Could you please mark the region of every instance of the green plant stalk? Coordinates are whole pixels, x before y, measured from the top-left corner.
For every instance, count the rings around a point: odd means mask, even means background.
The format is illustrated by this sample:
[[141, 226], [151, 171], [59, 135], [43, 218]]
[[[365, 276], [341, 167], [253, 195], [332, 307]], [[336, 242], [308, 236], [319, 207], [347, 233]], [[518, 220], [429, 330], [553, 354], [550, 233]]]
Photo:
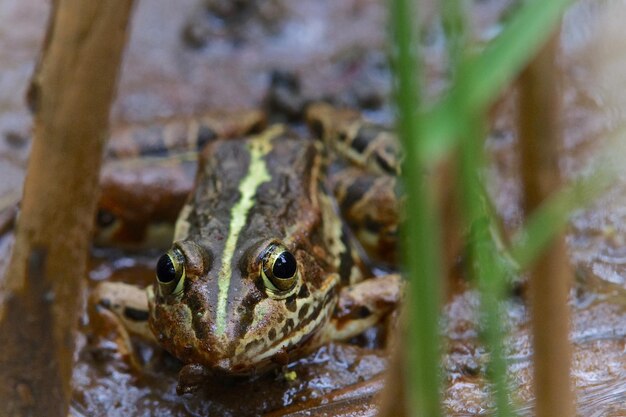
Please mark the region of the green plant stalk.
[[570, 214], [575, 210], [580, 209], [593, 202], [595, 198], [601, 195], [616, 178], [616, 172], [600, 167], [595, 175], [578, 181], [561, 189], [546, 199], [544, 203], [531, 214], [522, 230], [517, 233], [512, 239], [513, 243], [511, 250], [511, 255], [518, 264], [520, 269], [525, 269], [538, 259], [544, 249], [551, 243], [552, 239], [566, 228]]
[[410, 410], [415, 416], [441, 417], [440, 392], [440, 341], [438, 328], [440, 309], [440, 262], [438, 229], [432, 204], [423, 176], [422, 158], [419, 149], [418, 121], [415, 116], [419, 98], [418, 85], [419, 73], [415, 55], [418, 51], [412, 34], [416, 31], [412, 0], [391, 0], [390, 5], [390, 15], [391, 19], [395, 96], [398, 113], [397, 132], [403, 144], [406, 156], [403, 172], [406, 191], [406, 219], [403, 230], [404, 244], [404, 260], [409, 282], [408, 309], [408, 357], [409, 367], [407, 384], [409, 388], [406, 398], [411, 399]]
[[481, 267], [480, 276], [478, 280], [481, 300], [480, 305], [481, 319], [483, 323], [482, 335], [488, 347], [490, 354], [488, 376], [492, 384], [492, 393], [496, 410], [495, 416], [505, 417], [514, 415], [511, 404], [507, 374], [507, 361], [503, 347], [506, 334], [502, 324], [502, 318], [505, 314], [502, 307], [502, 302], [505, 297], [507, 288], [504, 274], [498, 263], [494, 246], [486, 244], [481, 248], [476, 248], [476, 258]]
[[448, 67], [453, 81], [456, 77], [461, 63], [465, 58], [465, 52], [467, 45], [467, 37], [465, 16], [465, 12], [462, 0], [444, 0], [442, 3], [442, 20], [444, 32], [446, 36], [446, 47], [448, 54]]
[[478, 55], [468, 60], [462, 75], [464, 92], [459, 91], [459, 85], [452, 86], [447, 96], [430, 109], [421, 111], [418, 116], [418, 126], [422, 140], [419, 144], [422, 163], [432, 166], [445, 154], [455, 146], [458, 136], [463, 133], [463, 126], [459, 123], [451, 123], [451, 117], [458, 109], [459, 113], [469, 112], [482, 113], [489, 105], [495, 101], [505, 87], [519, 74], [526, 64], [546, 41], [559, 21], [564, 11], [573, 0], [529, 0], [524, 3], [505, 26], [499, 36], [495, 39]]
[[480, 294], [480, 313], [482, 328], [482, 335], [490, 353], [488, 376], [492, 384], [492, 393], [496, 409], [495, 415], [505, 417], [513, 415], [509, 395], [507, 379], [507, 364], [503, 349], [505, 333], [501, 321], [503, 313], [501, 305], [507, 286], [505, 271], [497, 249], [491, 236], [491, 228], [496, 222], [486, 204], [484, 188], [479, 181], [480, 173], [484, 167], [482, 150], [484, 133], [482, 116], [469, 117], [460, 113], [459, 118], [465, 122], [466, 132], [461, 138], [459, 144], [459, 170], [462, 199], [466, 223], [471, 225], [470, 254], [472, 273]]
[[455, 80], [455, 94], [458, 100], [450, 104], [449, 113], [465, 133], [459, 136], [458, 171], [458, 182], [466, 225], [470, 225], [473, 233], [469, 244], [472, 275], [480, 293], [480, 313], [482, 329], [482, 335], [490, 353], [488, 376], [492, 384], [492, 394], [495, 405], [495, 416], [507, 417], [512, 415], [507, 382], [507, 365], [503, 350], [505, 333], [500, 322], [503, 313], [501, 303], [505, 295], [506, 279], [502, 261], [498, 259], [498, 251], [492, 237], [491, 229], [498, 223], [493, 217], [494, 212], [488, 208], [485, 188], [480, 182], [480, 174], [484, 169], [483, 151], [484, 117], [483, 112], [470, 108], [464, 108], [458, 105], [467, 101], [465, 94], [471, 93], [471, 89], [468, 85], [466, 56], [467, 42], [466, 25], [461, 0], [445, 0], [443, 6], [443, 20], [446, 33], [448, 54], [452, 75]]

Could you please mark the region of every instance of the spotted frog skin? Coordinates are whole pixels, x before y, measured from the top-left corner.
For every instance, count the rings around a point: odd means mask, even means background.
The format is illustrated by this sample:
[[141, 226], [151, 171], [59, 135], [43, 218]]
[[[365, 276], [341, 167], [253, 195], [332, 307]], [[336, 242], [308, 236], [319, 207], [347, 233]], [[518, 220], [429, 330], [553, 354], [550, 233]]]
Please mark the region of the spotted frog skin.
[[[345, 182], [329, 180], [328, 172], [340, 173], [355, 169], [352, 164], [333, 169], [327, 136], [342, 130], [325, 119], [328, 107], [309, 114], [321, 140], [302, 138], [283, 125], [273, 125], [256, 134], [210, 141], [201, 152], [194, 186], [176, 221], [173, 245], [157, 262], [155, 283], [142, 292], [106, 282], [95, 291], [98, 302], [116, 313], [128, 329], [150, 337], [185, 364], [180, 376], [179, 393], [192, 392], [204, 376], [217, 374], [240, 375], [258, 374], [288, 363], [332, 340], [344, 340], [360, 333], [393, 311], [401, 297], [402, 281], [398, 275], [392, 274], [372, 278], [352, 233], [339, 213], [352, 207], [357, 201], [338, 203], [330, 189], [346, 193]], [[370, 182], [360, 195], [367, 200], [366, 192], [381, 185]], [[141, 328], [146, 316], [151, 332]], [[350, 148], [348, 139], [343, 137], [343, 146]], [[369, 221], [376, 223], [381, 217], [374, 217]], [[378, 228], [391, 226], [377, 223]]]

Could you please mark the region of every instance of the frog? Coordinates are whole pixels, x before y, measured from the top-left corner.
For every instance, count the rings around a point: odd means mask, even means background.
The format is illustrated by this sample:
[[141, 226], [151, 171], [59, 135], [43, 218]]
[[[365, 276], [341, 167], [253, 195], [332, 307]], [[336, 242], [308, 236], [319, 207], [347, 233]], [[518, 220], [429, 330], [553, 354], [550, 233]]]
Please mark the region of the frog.
[[[177, 216], [171, 245], [157, 260], [154, 283], [143, 289], [125, 284], [104, 282], [93, 293], [94, 304], [113, 314], [122, 330], [153, 341], [182, 362], [177, 391], [181, 395], [196, 391], [204, 379], [218, 375], [241, 377], [260, 374], [282, 367], [332, 341], [348, 340], [396, 312], [402, 298], [404, 283], [400, 275], [393, 271], [373, 274], [370, 258], [387, 258], [396, 245], [399, 205], [394, 185], [399, 168], [399, 151], [390, 132], [366, 123], [353, 111], [343, 111], [323, 103], [308, 106], [306, 117], [311, 133], [305, 136], [286, 124], [266, 124], [265, 119], [252, 117], [231, 134], [220, 134], [196, 121], [186, 125], [202, 143], [197, 160], [195, 179]], [[367, 206], [371, 209], [366, 217], [361, 213]]]

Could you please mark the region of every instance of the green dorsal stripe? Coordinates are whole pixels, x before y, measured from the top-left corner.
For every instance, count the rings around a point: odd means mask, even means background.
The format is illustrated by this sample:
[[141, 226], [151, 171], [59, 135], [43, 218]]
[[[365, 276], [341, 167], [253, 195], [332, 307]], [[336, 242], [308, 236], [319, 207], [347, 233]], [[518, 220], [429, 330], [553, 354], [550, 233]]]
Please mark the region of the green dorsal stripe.
[[226, 308], [231, 276], [231, 264], [239, 235], [245, 224], [249, 210], [253, 207], [255, 195], [259, 185], [271, 179], [264, 158], [271, 150], [271, 139], [283, 132], [284, 128], [280, 126], [274, 126], [250, 141], [248, 145], [250, 156], [248, 171], [238, 186], [240, 197], [236, 204], [231, 208], [230, 217], [229, 233], [223, 250], [221, 266], [218, 277], [218, 300], [216, 322], [216, 334], [220, 335], [225, 332], [226, 322]]

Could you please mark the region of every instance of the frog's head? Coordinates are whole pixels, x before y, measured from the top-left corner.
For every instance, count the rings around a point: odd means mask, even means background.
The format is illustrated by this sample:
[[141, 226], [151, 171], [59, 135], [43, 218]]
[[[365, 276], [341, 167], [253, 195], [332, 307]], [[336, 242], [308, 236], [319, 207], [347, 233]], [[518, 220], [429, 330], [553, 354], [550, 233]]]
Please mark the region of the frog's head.
[[290, 249], [277, 240], [265, 240], [253, 243], [243, 250], [226, 265], [218, 259], [214, 259], [199, 245], [190, 241], [179, 242], [158, 260], [156, 271], [156, 283], [149, 292], [150, 306], [150, 325], [158, 340], [166, 349], [184, 362], [200, 363], [208, 368], [233, 374], [247, 374], [272, 366], [272, 363], [284, 364], [327, 319], [334, 289], [316, 289], [305, 281], [323, 282], [327, 277], [311, 256], [302, 250]]
[[263, 370], [275, 363], [283, 364], [311, 344], [304, 343], [316, 335], [327, 319], [333, 307], [338, 276], [330, 265], [324, 252], [322, 218], [316, 193], [319, 180], [315, 175], [318, 160], [312, 146], [290, 139], [256, 137], [246, 141], [216, 142], [205, 152], [194, 192], [179, 218], [174, 246], [158, 260], [155, 282], [149, 294], [151, 329], [164, 348], [186, 363], [199, 363], [208, 368], [233, 374], [245, 374]]

